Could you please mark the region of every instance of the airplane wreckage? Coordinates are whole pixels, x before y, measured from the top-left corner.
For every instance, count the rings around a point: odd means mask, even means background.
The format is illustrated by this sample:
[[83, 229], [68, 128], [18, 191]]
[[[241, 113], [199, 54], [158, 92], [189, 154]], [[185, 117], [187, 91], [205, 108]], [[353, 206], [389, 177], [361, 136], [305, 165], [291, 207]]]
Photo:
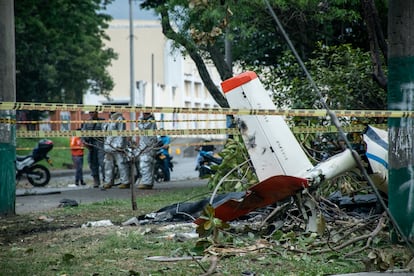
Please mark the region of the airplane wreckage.
[[[282, 116], [274, 115], [238, 115], [238, 121], [243, 122], [240, 130], [253, 166], [259, 182], [244, 192], [236, 192], [225, 194], [219, 194], [210, 200], [206, 199], [194, 203], [188, 202], [174, 204], [161, 209], [153, 213], [134, 218], [123, 224], [143, 224], [155, 221], [173, 221], [187, 213], [186, 219], [197, 217], [193, 222], [201, 225], [205, 219], [199, 217], [204, 207], [210, 202], [214, 210], [214, 216], [224, 221], [231, 221], [241, 217], [257, 209], [271, 205], [295, 195], [300, 195], [303, 190], [316, 187], [323, 182], [358, 168], [358, 158], [363, 158], [368, 163], [370, 176], [378, 190], [386, 194], [387, 190], [388, 161], [388, 140], [386, 131], [368, 125], [363, 137], [366, 144], [366, 150], [362, 157], [349, 148], [314, 166], [309, 159]], [[249, 71], [222, 82], [222, 88], [231, 108], [242, 109], [251, 109], [272, 110], [276, 108], [257, 76], [254, 72]], [[307, 230], [315, 232], [315, 223], [308, 222]]]

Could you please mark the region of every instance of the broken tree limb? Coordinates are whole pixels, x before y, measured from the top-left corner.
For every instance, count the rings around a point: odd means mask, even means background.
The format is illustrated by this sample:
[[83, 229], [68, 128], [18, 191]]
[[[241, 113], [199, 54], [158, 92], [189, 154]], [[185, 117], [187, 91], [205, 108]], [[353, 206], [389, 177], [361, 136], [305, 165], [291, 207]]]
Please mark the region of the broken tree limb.
[[346, 254], [344, 255], [347, 257], [359, 252], [360, 252], [368, 248], [371, 244], [373, 238], [378, 235], [381, 230], [385, 227], [385, 222], [386, 216], [384, 213], [379, 220], [379, 221], [376, 228], [369, 234], [362, 236], [361, 235], [361, 239], [367, 238], [367, 242], [366, 242], [365, 246], [353, 251]]
[[[204, 273], [199, 276], [208, 276], [214, 274], [216, 272], [218, 261], [218, 257], [216, 256], [212, 256], [209, 258], [211, 261], [211, 263], [209, 268], [206, 272], [203, 267], [201, 266], [205, 273]], [[197, 263], [199, 263], [198, 260]], [[199, 265], [201, 265], [200, 263]]]

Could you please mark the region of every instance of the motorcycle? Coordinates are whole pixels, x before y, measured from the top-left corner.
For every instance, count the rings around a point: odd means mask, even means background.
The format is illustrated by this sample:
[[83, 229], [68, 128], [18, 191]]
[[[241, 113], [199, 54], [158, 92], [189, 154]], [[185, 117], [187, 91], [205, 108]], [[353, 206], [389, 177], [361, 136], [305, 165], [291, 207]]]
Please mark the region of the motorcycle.
[[170, 161], [174, 158], [173, 157], [164, 155], [163, 153], [157, 153], [155, 157], [154, 174], [154, 178], [156, 182], [163, 182], [165, 178], [165, 175], [163, 169], [163, 163], [165, 158], [168, 158], [168, 166], [170, 171], [173, 171], [173, 163]]
[[200, 171], [199, 172], [199, 178], [203, 178], [208, 175], [214, 174], [216, 172], [212, 169], [211, 165], [219, 165], [222, 163], [222, 159], [214, 156], [213, 152], [200, 150], [199, 153], [197, 161], [197, 165], [196, 170]]
[[42, 187], [48, 184], [50, 180], [50, 172], [46, 166], [37, 163], [45, 159], [52, 167], [52, 161], [48, 155], [47, 156], [48, 152], [52, 150], [53, 146], [53, 141], [46, 139], [41, 139], [30, 155], [22, 156], [16, 156], [16, 180], [19, 181], [22, 176], [26, 176], [30, 184], [34, 185], [32, 186]]

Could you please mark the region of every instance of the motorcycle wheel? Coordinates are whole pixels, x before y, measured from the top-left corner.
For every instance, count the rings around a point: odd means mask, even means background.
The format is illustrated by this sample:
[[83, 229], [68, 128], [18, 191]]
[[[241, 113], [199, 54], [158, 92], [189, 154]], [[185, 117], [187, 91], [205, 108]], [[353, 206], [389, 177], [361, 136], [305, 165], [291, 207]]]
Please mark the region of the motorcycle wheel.
[[50, 180], [50, 173], [48, 169], [44, 166], [39, 164], [34, 164], [26, 174], [28, 180], [31, 185], [38, 187], [42, 187], [48, 184]]
[[164, 173], [160, 166], [155, 166], [154, 176], [154, 180], [159, 183], [164, 181]]
[[215, 171], [213, 171], [209, 168], [204, 165], [202, 165], [199, 169], [199, 178], [205, 178], [210, 175], [215, 173], [213, 172]]

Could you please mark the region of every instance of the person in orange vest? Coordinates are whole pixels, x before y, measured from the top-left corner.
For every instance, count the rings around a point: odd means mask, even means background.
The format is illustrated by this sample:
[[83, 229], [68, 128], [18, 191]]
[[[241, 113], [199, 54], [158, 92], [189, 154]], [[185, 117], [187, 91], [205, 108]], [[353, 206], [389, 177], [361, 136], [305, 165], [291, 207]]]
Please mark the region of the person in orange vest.
[[[82, 185], [86, 185], [86, 184], [83, 179], [83, 167], [84, 145], [81, 138], [82, 137], [73, 136], [70, 139], [70, 145], [72, 158], [75, 169], [75, 183], [77, 186]], [[82, 129], [78, 129], [76, 130], [80, 130]]]

